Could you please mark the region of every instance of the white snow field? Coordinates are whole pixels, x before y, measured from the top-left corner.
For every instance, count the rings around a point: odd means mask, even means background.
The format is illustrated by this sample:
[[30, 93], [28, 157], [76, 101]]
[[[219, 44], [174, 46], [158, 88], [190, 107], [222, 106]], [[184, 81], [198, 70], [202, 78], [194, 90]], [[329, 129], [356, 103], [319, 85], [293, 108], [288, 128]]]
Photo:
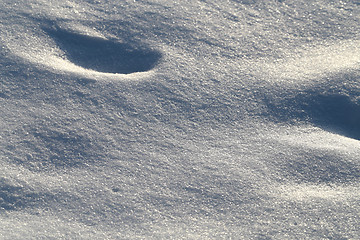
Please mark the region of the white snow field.
[[356, 0], [123, 0], [63, 0], [0, 0], [0, 239], [269, 239], [360, 239], [360, 2]]

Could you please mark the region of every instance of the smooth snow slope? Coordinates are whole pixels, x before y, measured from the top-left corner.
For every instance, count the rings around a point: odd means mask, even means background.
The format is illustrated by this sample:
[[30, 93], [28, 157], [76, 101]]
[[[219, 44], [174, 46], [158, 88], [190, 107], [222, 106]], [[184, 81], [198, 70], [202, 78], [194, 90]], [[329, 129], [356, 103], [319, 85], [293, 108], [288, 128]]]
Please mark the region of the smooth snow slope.
[[360, 5], [358, 0], [335, 1], [325, 0], [279, 0], [125, 1], [71, 0], [64, 1], [42, 0], [1, 0], [0, 5], [0, 125], [0, 239], [360, 239], [360, 197]]

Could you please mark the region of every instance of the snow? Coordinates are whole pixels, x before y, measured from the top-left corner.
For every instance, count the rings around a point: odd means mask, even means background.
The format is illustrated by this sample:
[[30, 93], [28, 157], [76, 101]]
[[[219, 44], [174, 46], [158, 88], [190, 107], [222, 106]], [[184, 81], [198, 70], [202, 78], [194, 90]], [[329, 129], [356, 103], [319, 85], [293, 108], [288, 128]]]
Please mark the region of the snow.
[[357, 239], [359, 235], [360, 205], [360, 160], [360, 93], [359, 3], [355, 0], [340, 1], [248, 0], [163, 1], [31, 0], [3, 0], [0, 4], [0, 162], [0, 239]]

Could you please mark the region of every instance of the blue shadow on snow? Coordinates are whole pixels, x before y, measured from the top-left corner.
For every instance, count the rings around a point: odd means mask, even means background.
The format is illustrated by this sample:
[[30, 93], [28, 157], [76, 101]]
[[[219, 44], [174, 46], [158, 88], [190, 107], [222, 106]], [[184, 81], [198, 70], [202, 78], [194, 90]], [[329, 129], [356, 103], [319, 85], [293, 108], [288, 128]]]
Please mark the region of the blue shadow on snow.
[[52, 37], [58, 45], [60, 49], [64, 51], [68, 59], [75, 64], [84, 68], [106, 73], [112, 73], [129, 74], [131, 73], [148, 71], [155, 67], [161, 58], [161, 53], [157, 51], [141, 46], [135, 43], [130, 44], [118, 42], [97, 37], [88, 36], [64, 30], [57, 27], [53, 27], [51, 28], [44, 28], [44, 31]]

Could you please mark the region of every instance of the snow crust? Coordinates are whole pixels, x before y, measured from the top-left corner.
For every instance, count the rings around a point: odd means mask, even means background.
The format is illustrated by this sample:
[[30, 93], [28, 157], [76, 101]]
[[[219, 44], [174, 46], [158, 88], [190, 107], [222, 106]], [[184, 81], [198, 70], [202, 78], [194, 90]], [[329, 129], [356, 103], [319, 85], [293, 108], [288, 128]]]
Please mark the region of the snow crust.
[[313, 0], [262, 0], [146, 1], [50, 0], [1, 0], [0, 8], [0, 239], [357, 239], [360, 234], [360, 70], [360, 6], [357, 0], [335, 1]]

